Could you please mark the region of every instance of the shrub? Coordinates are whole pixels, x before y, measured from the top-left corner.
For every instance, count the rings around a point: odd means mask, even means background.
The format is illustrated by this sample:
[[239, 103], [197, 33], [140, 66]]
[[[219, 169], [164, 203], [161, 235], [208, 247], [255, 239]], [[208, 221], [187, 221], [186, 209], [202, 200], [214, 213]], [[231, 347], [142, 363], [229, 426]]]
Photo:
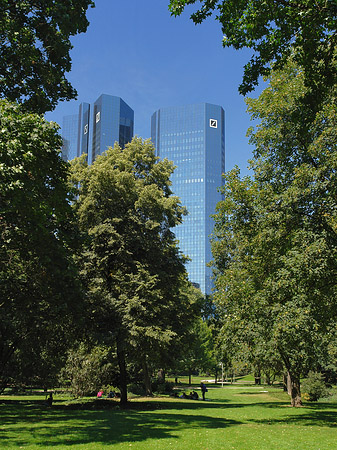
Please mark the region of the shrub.
[[308, 378], [304, 380], [302, 384], [303, 398], [309, 401], [316, 401], [320, 398], [329, 396], [330, 394], [325, 384], [323, 376], [321, 373], [310, 371], [308, 374]]
[[70, 391], [75, 397], [79, 397], [96, 395], [97, 391], [105, 385], [108, 385], [114, 377], [115, 368], [113, 356], [109, 347], [101, 346], [96, 346], [89, 349], [82, 343], [75, 349], [69, 351], [67, 362], [65, 367], [61, 375], [65, 381], [70, 382]]
[[165, 381], [165, 382], [158, 380], [156, 380], [152, 382], [152, 391], [161, 394], [165, 394], [163, 393], [169, 394], [173, 391], [174, 383]]
[[146, 395], [145, 387], [140, 383], [132, 383], [128, 385], [128, 392], [129, 392], [135, 395], [144, 396]]

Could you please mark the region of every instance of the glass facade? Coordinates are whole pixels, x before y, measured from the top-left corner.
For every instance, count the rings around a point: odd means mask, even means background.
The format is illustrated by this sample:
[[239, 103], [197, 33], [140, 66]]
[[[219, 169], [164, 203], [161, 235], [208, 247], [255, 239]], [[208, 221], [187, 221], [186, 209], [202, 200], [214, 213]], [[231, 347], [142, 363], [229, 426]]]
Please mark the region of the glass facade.
[[96, 156], [106, 151], [109, 146], [113, 146], [117, 141], [123, 149], [127, 143], [130, 142], [133, 136], [134, 112], [121, 98], [109, 95], [103, 94], [96, 100], [93, 107], [92, 128], [93, 132], [92, 137], [92, 161], [94, 161]]
[[67, 161], [72, 159], [76, 157], [77, 155], [78, 130], [79, 117], [78, 113], [73, 115], [68, 115], [63, 117], [62, 128], [62, 137], [63, 141], [62, 150], [62, 158]]
[[77, 157], [84, 153], [88, 155], [89, 151], [89, 135], [90, 127], [89, 129], [90, 123], [90, 103], [81, 103], [79, 107], [78, 135], [77, 146]]
[[110, 95], [102, 94], [93, 105], [86, 103], [81, 103], [79, 107], [79, 113], [74, 115], [64, 116], [63, 120], [62, 131], [63, 144], [62, 149], [62, 157], [66, 160], [70, 160], [84, 153], [88, 155], [88, 163], [90, 164], [94, 161], [96, 156], [104, 152], [109, 146], [113, 146], [116, 141], [123, 149], [126, 144], [132, 140], [134, 127], [134, 112], [121, 98]]
[[175, 228], [175, 233], [182, 251], [186, 255], [192, 260], [186, 264], [190, 281], [198, 285], [203, 293], [210, 294], [212, 288], [211, 269], [205, 265], [212, 259], [209, 237], [212, 233], [214, 223], [210, 216], [215, 213], [216, 204], [222, 198], [217, 188], [223, 184], [222, 174], [225, 170], [225, 160], [224, 111], [221, 106], [204, 103], [177, 107], [162, 108], [153, 114], [151, 124], [151, 136], [158, 156], [172, 160], [177, 167], [172, 177], [172, 189], [175, 195], [179, 196], [188, 213], [182, 224]]

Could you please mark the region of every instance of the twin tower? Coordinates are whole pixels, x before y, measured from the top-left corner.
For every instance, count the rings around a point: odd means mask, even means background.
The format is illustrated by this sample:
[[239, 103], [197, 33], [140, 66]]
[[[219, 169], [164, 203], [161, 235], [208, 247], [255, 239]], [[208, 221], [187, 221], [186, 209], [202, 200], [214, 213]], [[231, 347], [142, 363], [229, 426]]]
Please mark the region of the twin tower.
[[[151, 124], [151, 138], [156, 150], [156, 155], [173, 161], [176, 168], [172, 177], [172, 189], [175, 195], [179, 196], [188, 213], [182, 224], [174, 229], [181, 251], [191, 259], [186, 266], [190, 281], [200, 288], [203, 293], [210, 294], [212, 289], [211, 268], [205, 265], [212, 259], [210, 241], [214, 224], [212, 217], [216, 210], [216, 203], [222, 199], [218, 189], [223, 183], [222, 175], [225, 170], [225, 153], [224, 112], [223, 107], [206, 103], [161, 108], [152, 115]], [[133, 138], [134, 118], [134, 111], [119, 97], [102, 94], [91, 107], [88, 103], [81, 103], [78, 114], [64, 117], [62, 129], [63, 145], [62, 152], [63, 158], [69, 160], [84, 153], [88, 154], [88, 160], [91, 164], [96, 157], [117, 141], [122, 148]]]

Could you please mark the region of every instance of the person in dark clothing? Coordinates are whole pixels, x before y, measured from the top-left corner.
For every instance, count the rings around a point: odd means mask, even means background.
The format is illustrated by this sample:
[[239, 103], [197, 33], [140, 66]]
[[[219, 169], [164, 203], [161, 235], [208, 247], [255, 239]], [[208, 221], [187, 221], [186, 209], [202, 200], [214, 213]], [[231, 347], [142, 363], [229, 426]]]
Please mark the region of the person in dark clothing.
[[46, 400], [46, 402], [47, 406], [51, 407], [53, 402], [53, 395], [51, 391], [49, 395], [49, 396]]
[[205, 385], [202, 381], [200, 386], [201, 386], [202, 395], [202, 399], [205, 400], [205, 394], [207, 391], [206, 385]]
[[199, 397], [196, 391], [192, 391], [190, 395], [193, 400], [198, 400], [199, 398]]

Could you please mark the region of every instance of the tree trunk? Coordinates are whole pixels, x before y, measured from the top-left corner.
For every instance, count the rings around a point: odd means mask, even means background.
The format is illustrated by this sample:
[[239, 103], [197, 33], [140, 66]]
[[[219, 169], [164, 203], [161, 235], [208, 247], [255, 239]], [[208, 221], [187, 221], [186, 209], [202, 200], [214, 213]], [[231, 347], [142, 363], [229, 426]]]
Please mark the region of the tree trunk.
[[145, 354], [142, 360], [143, 377], [145, 388], [146, 396], [151, 396], [153, 395], [152, 391], [151, 380], [149, 373], [148, 366], [146, 358], [146, 356]]
[[164, 383], [165, 381], [165, 371], [162, 369], [160, 369], [157, 374], [158, 380], [160, 383]]
[[254, 375], [255, 381], [255, 385], [261, 385], [261, 374], [260, 369], [256, 369]]
[[288, 372], [290, 381], [291, 389], [291, 406], [293, 407], [297, 407], [302, 406], [301, 394], [300, 387], [300, 381], [299, 377], [297, 377], [289, 373]]
[[235, 371], [232, 367], [231, 379], [231, 383], [232, 385], [235, 381]]
[[190, 387], [192, 383], [191, 382], [191, 371], [189, 368], [189, 385]]
[[120, 372], [120, 385], [121, 397], [120, 401], [121, 405], [126, 405], [127, 403], [127, 380], [126, 361], [126, 357], [123, 342], [121, 338], [117, 337], [117, 355]]
[[288, 392], [288, 382], [287, 373], [284, 373], [283, 376], [283, 390], [284, 392]]
[[215, 384], [219, 383], [218, 382], [218, 369], [216, 366], [215, 371]]
[[292, 394], [292, 386], [291, 377], [289, 372], [287, 372], [287, 391], [289, 396], [293, 395]]
[[291, 365], [289, 360], [281, 349], [279, 348], [280, 353], [283, 360], [286, 368], [287, 368], [287, 387], [288, 393], [291, 397], [291, 406], [293, 407], [297, 407], [302, 406], [301, 394], [300, 387], [300, 377], [294, 374], [291, 369]]

